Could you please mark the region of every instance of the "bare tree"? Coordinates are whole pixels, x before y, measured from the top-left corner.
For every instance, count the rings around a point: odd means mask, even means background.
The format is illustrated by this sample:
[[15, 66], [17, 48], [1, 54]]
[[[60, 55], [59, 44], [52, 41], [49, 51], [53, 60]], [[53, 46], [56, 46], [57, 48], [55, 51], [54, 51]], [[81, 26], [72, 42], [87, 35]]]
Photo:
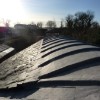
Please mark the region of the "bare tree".
[[51, 28], [55, 28], [56, 26], [56, 22], [54, 21], [48, 21], [46, 24], [47, 27]]
[[87, 29], [89, 29], [91, 27], [93, 20], [94, 16], [93, 12], [89, 11], [85, 12], [79, 12], [75, 14], [74, 25], [75, 28], [79, 29], [79, 31], [85, 31], [86, 33]]
[[31, 22], [30, 25], [35, 25], [35, 23], [33, 22]]
[[5, 26], [8, 27], [10, 26], [10, 20], [8, 20], [5, 22]]
[[64, 26], [64, 19], [61, 19], [60, 26], [62, 29]]
[[42, 22], [38, 22], [37, 25], [37, 27], [42, 28], [43, 24]]
[[68, 29], [72, 29], [73, 27], [73, 15], [68, 15], [66, 18], [66, 26]]
[[1, 23], [5, 25], [5, 27], [9, 27], [10, 25], [10, 20], [6, 20], [2, 19]]
[[92, 28], [99, 28], [99, 23], [95, 21], [93, 22], [92, 23]]

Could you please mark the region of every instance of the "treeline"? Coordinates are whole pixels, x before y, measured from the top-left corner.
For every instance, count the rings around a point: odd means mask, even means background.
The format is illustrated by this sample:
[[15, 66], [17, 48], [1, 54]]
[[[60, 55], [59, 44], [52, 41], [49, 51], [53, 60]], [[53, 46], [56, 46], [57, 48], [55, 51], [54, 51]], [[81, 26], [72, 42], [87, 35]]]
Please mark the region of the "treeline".
[[74, 31], [78, 32], [87, 33], [87, 30], [91, 28], [98, 28], [99, 27], [99, 23], [93, 20], [94, 19], [94, 15], [93, 12], [89, 11], [85, 12], [79, 12], [74, 15], [68, 15], [66, 18], [66, 26], [69, 30], [73, 30], [74, 28]]
[[[88, 43], [92, 43], [91, 44], [100, 46], [100, 26], [98, 22], [94, 20], [95, 16], [93, 12], [92, 11], [88, 11], [86, 12], [78, 12], [73, 15], [70, 15], [70, 14], [64, 19], [66, 20], [61, 20], [60, 27], [59, 29], [56, 28], [54, 28], [52, 32], [55, 33], [53, 32], [59, 32], [61, 34], [73, 37], [73, 38], [78, 39], [84, 41]], [[48, 25], [49, 27], [53, 26], [57, 26], [53, 24], [51, 25], [52, 26]], [[54, 30], [56, 29], [56, 31]], [[58, 30], [60, 31], [57, 31]]]
[[98, 22], [96, 21], [94, 21], [94, 17], [95, 17], [93, 12], [89, 11], [85, 12], [78, 12], [73, 15], [68, 15], [66, 18], [66, 25], [67, 31], [64, 33], [67, 35], [69, 35], [77, 39], [83, 40], [84, 41], [88, 43], [92, 43], [94, 45], [100, 45], [100, 26]]
[[[57, 27], [57, 22], [52, 20], [47, 21], [46, 26], [45, 24], [45, 29], [43, 26], [43, 22], [38, 22], [37, 24], [33, 23], [32, 23], [29, 25], [19, 24], [22, 29], [20, 28], [18, 29], [14, 28], [12, 34], [13, 32], [14, 37], [10, 36], [11, 37], [7, 38], [9, 40], [5, 40], [5, 42], [6, 44], [11, 46], [15, 48], [16, 48], [17, 51], [19, 51], [34, 43], [39, 40], [45, 36], [45, 34], [49, 32], [51, 34], [58, 33], [62, 35], [69, 36], [70, 36], [76, 39], [84, 41], [88, 43], [92, 43], [91, 44], [100, 46], [100, 26], [98, 22], [94, 20], [95, 17], [93, 12], [92, 11], [89, 11], [85, 12], [78, 12], [73, 15], [67, 15], [66, 18], [61, 20], [60, 25], [61, 26]], [[17, 30], [17, 34], [15, 34], [16, 32]], [[36, 27], [33, 27], [34, 26]]]

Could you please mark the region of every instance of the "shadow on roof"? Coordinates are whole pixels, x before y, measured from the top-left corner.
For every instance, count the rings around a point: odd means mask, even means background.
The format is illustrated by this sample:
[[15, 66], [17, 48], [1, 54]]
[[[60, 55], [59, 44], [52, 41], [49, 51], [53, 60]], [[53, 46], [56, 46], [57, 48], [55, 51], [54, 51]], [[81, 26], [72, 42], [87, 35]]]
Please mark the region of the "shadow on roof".
[[48, 78], [60, 76], [72, 73], [73, 72], [83, 69], [96, 66], [99, 65], [100, 65], [100, 57], [96, 57], [94, 58], [93, 58], [86, 60], [73, 64], [66, 66], [57, 70], [51, 72], [47, 74], [45, 74], [39, 77], [39, 79], [43, 79]]
[[[74, 41], [64, 41], [58, 44], [53, 43], [56, 45], [54, 45], [49, 47], [41, 51], [42, 52], [44, 52], [55, 47], [56, 47], [69, 43], [73, 43], [78, 42], [76, 40]], [[58, 43], [58, 42], [57, 41], [57, 43]], [[81, 44], [82, 44], [82, 43], [81, 42]], [[43, 46], [43, 48], [44, 48], [44, 47]]]

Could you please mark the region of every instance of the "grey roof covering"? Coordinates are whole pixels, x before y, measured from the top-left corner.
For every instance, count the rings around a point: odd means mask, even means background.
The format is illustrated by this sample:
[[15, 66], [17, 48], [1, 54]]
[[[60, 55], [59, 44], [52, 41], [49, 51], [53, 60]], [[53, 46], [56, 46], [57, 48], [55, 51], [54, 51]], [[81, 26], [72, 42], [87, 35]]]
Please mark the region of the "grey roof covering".
[[36, 57], [38, 54], [41, 47], [41, 44], [42, 40], [24, 50], [17, 54], [6, 60], [0, 64], [0, 86], [1, 90], [3, 88], [10, 88], [18, 86], [17, 85], [17, 84], [28, 83], [26, 82], [37, 81], [38, 79], [38, 75], [39, 67], [38, 70], [36, 66], [35, 68], [34, 65], [36, 62], [37, 57]]
[[0, 60], [5, 56], [12, 52], [13, 50], [14, 52], [14, 48], [8, 46], [4, 44], [1, 44], [0, 47]]
[[0, 100], [11, 100], [9, 99], [16, 100], [100, 100], [100, 48], [83, 43], [79, 41], [68, 38], [66, 38], [63, 36], [48, 36], [36, 43], [17, 54], [11, 57], [0, 64]]

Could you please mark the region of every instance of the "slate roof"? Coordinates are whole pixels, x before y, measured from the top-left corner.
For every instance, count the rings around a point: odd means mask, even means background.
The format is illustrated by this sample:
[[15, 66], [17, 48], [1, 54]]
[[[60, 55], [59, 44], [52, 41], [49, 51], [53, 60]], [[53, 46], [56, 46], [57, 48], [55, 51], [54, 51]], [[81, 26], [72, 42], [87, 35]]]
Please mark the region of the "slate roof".
[[11, 57], [0, 64], [0, 100], [100, 100], [100, 48], [95, 46], [89, 45], [73, 39], [64, 37], [65, 36], [46, 36], [45, 38], [32, 45], [19, 53]]

